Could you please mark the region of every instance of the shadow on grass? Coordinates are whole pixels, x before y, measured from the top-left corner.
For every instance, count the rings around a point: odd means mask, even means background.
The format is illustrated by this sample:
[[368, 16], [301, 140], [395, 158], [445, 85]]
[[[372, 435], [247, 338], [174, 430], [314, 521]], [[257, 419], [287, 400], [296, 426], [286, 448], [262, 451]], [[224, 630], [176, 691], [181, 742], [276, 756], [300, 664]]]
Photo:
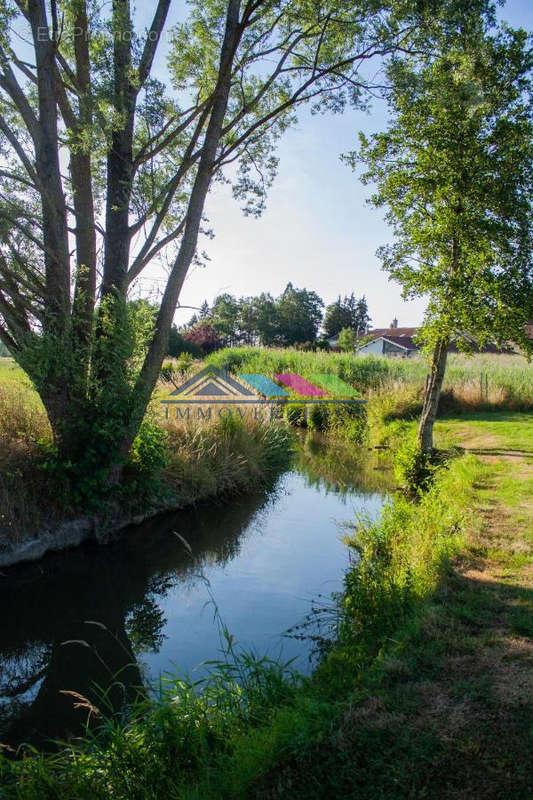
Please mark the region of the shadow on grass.
[[434, 798], [439, 800], [523, 798], [532, 796], [533, 762], [533, 589], [492, 579], [479, 570], [479, 561], [472, 559], [450, 574], [445, 575], [421, 617], [406, 631], [365, 679], [354, 702], [345, 705], [336, 729], [314, 746], [303, 748], [299, 756], [277, 766], [252, 796], [260, 799], [289, 797], [293, 800], [314, 800], [337, 797], [363, 800], [413, 798]]
[[533, 412], [523, 411], [519, 410], [515, 411], [510, 411], [497, 409], [489, 410], [465, 410], [455, 409], [445, 413], [439, 414], [437, 421], [447, 422], [455, 420], [459, 421], [486, 422], [496, 423], [497, 422], [505, 423], [507, 422], [516, 423], [518, 417], [523, 417], [533, 422]]
[[529, 451], [513, 449], [504, 449], [496, 447], [492, 448], [485, 447], [483, 448], [477, 448], [465, 447], [463, 451], [478, 455], [500, 456], [507, 458], [533, 459], [533, 451]]

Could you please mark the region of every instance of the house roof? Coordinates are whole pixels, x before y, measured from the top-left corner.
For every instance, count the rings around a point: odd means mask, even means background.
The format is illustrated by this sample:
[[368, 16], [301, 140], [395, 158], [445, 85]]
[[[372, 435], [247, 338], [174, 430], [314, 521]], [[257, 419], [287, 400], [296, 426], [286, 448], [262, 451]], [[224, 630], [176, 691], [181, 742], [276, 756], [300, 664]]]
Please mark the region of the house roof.
[[365, 336], [370, 336], [377, 338], [383, 336], [387, 338], [401, 337], [405, 336], [409, 337], [413, 337], [419, 329], [416, 327], [402, 327], [392, 328], [388, 328], [374, 329], [369, 331]]
[[375, 341], [382, 340], [394, 345], [406, 351], [413, 351], [419, 349], [410, 336], [390, 336], [378, 335], [380, 336], [375, 336], [360, 347], [363, 348]]
[[407, 350], [417, 350], [420, 348], [416, 345], [411, 336], [407, 335], [398, 335], [385, 335], [378, 337], [404, 348]]
[[[487, 344], [480, 348], [477, 345], [473, 344], [473, 353], [492, 354], [514, 354], [514, 352], [511, 348], [507, 347], [498, 347], [492, 344]], [[460, 353], [461, 351], [454, 342], [451, 342], [448, 348], [448, 353]]]
[[[374, 329], [365, 334], [365, 337], [371, 336], [373, 341], [380, 339], [384, 339], [409, 351], [418, 350], [421, 348], [413, 341], [413, 338], [420, 328], [414, 327], [392, 328], [388, 328]], [[474, 346], [474, 352], [500, 354], [513, 352], [510, 348], [506, 347], [501, 348], [488, 344], [480, 348]], [[533, 339], [533, 320], [526, 325], [527, 335]], [[460, 352], [456, 344], [452, 341], [449, 346], [448, 351], [454, 353]]]

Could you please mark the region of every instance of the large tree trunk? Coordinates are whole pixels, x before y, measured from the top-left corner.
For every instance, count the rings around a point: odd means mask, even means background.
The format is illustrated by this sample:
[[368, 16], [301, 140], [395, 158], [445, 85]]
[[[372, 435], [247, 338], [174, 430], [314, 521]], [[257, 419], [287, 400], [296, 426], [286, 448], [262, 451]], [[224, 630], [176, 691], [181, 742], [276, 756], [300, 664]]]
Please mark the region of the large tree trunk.
[[113, 78], [114, 108], [120, 115], [122, 124], [113, 130], [111, 145], [107, 159], [106, 230], [102, 290], [102, 297], [115, 292], [125, 297], [127, 288], [126, 283], [130, 246], [129, 223], [129, 207], [131, 196], [133, 176], [133, 136], [136, 99], [136, 90], [131, 81], [132, 65], [131, 40], [132, 28], [129, 0], [112, 0], [114, 33], [113, 50]]
[[446, 367], [449, 337], [442, 337], [435, 346], [432, 359], [431, 372], [427, 375], [423, 406], [418, 433], [418, 439], [423, 453], [431, 453], [433, 449], [433, 429], [436, 416]]
[[[76, 247], [77, 269], [72, 316], [73, 320], [73, 346], [79, 353], [81, 375], [85, 389], [90, 366], [97, 277], [96, 271], [97, 249], [93, 191], [93, 179], [90, 152], [86, 146], [72, 151], [70, 165], [76, 223]], [[79, 121], [75, 117], [70, 126], [81, 136], [84, 130], [92, 126], [92, 105], [88, 22], [85, 2], [78, 2], [76, 6], [75, 26], [78, 34], [74, 39], [77, 84], [80, 92], [79, 103]]]
[[130, 421], [119, 451], [119, 463], [114, 466], [112, 472], [115, 479], [120, 479], [121, 466], [138, 431], [159, 376], [162, 363], [167, 350], [168, 340], [175, 310], [184, 281], [196, 250], [200, 226], [206, 198], [211, 182], [231, 86], [231, 67], [242, 29], [239, 23], [240, 0], [229, 0], [224, 40], [221, 48], [219, 78], [207, 127], [203, 149], [188, 205], [183, 236], [163, 297], [156, 322], [156, 329], [133, 392]]
[[54, 65], [55, 45], [48, 36], [48, 27], [44, 0], [30, 0], [28, 4], [28, 14], [32, 30], [36, 60], [39, 104], [39, 134], [35, 141], [36, 168], [39, 179], [42, 209], [45, 272], [46, 308], [47, 312], [43, 320], [45, 331], [63, 333], [70, 311], [70, 264], [67, 223], [66, 204], [62, 185], [59, 160], [59, 146], [57, 116], [57, 96]]

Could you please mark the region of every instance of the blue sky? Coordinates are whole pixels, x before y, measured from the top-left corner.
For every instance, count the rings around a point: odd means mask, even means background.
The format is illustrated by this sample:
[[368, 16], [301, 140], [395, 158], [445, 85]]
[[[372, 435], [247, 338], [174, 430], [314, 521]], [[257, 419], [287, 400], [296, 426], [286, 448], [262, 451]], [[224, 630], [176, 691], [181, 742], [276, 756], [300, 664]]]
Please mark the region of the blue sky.
[[[382, 217], [383, 213], [364, 204], [372, 188], [362, 186], [357, 177], [339, 158], [340, 154], [356, 147], [358, 130], [372, 132], [384, 127], [386, 118], [383, 104], [376, 101], [370, 113], [348, 112], [341, 116], [312, 116], [306, 112], [300, 112], [298, 125], [286, 133], [279, 149], [280, 165], [277, 179], [269, 194], [267, 210], [259, 220], [243, 216], [228, 187], [217, 185], [210, 194], [206, 210], [215, 233], [215, 240], [201, 242], [211, 259], [205, 267], [192, 269], [186, 281], [180, 301], [182, 305], [199, 306], [205, 298], [210, 302], [218, 293], [226, 291], [239, 296], [257, 294], [263, 291], [279, 294], [289, 280], [299, 287], [314, 289], [328, 303], [338, 295], [353, 292], [366, 295], [373, 323], [377, 327], [387, 326], [396, 315], [400, 325], [416, 325], [421, 321], [425, 306], [424, 300], [402, 302], [399, 289], [380, 269], [375, 253], [378, 247], [390, 240], [390, 232]], [[533, 0], [509, 0], [498, 15], [513, 26], [533, 30]], [[175, 319], [179, 325], [190, 317], [191, 310], [177, 310]]]

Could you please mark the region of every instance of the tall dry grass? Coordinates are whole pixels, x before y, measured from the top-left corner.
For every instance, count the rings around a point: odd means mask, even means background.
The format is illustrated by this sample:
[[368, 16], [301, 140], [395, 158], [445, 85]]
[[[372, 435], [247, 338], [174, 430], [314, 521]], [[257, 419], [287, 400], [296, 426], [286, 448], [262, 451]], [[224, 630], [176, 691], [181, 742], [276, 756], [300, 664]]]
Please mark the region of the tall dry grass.
[[179, 502], [186, 503], [224, 493], [231, 493], [263, 487], [289, 465], [292, 453], [292, 436], [287, 427], [229, 416], [199, 425], [187, 422], [165, 420], [160, 423], [167, 434], [166, 446], [168, 457], [163, 479], [170, 487]]
[[80, 503], [76, 489], [56, 468], [49, 469], [52, 433], [44, 410], [21, 372], [13, 379], [0, 384], [0, 549], [12, 546], [23, 538], [35, 535], [69, 517], [87, 514], [110, 514], [114, 517], [130, 510], [140, 511], [147, 507], [160, 506], [182, 506], [217, 495], [259, 488], [269, 484], [278, 473], [289, 465], [292, 451], [292, 437], [287, 427], [231, 418], [225, 418], [199, 426], [163, 420], [159, 414], [158, 424], [163, 429], [161, 465], [156, 474], [148, 474], [137, 464], [126, 465], [126, 484], [115, 494], [110, 493], [108, 486], [103, 487], [99, 511]]
[[43, 443], [51, 443], [51, 430], [44, 409], [33, 403], [25, 403], [25, 393], [20, 391], [15, 383], [5, 386], [0, 385], [0, 544], [16, 541], [24, 530], [35, 528], [42, 524], [45, 516], [43, 500], [52, 489], [42, 472], [37, 466], [40, 451]]

